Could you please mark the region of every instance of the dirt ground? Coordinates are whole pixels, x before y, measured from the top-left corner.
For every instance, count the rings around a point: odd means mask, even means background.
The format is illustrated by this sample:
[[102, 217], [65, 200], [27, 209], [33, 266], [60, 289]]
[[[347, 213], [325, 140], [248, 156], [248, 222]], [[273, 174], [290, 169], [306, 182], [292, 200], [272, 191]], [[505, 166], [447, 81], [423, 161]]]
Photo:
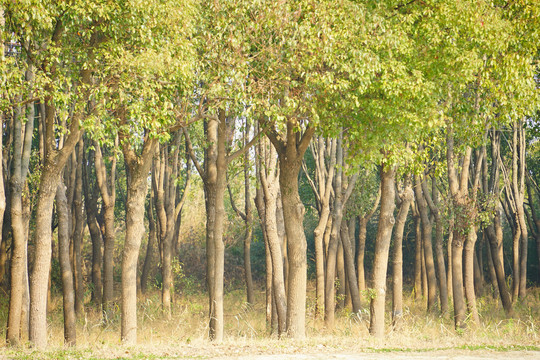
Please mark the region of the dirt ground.
[[444, 360], [442, 359], [465, 360], [516, 359], [540, 359], [540, 351], [504, 351], [500, 352], [496, 351], [478, 350], [442, 350], [440, 351], [414, 352], [405, 352], [361, 353], [321, 354], [290, 354], [268, 355], [249, 355], [237, 357], [226, 356], [213, 358], [213, 359], [226, 360], [232, 359], [247, 360], [320, 360], [326, 359], [347, 360], [366, 360], [371, 359], [375, 360], [388, 359], [396, 360], [407, 359], [433, 359]]

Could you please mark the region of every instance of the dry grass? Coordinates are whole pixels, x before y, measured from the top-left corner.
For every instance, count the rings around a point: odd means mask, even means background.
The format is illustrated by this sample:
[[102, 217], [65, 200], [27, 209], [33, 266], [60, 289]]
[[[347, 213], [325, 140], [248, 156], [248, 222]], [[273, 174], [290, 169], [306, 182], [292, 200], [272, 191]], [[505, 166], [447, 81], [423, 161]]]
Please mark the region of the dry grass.
[[50, 351], [39, 354], [27, 348], [15, 350], [3, 349], [6, 356], [16, 358], [187, 358], [203, 358], [223, 356], [235, 357], [240, 355], [297, 353], [318, 354], [400, 351], [425, 351], [439, 349], [491, 349], [501, 351], [515, 349], [540, 350], [539, 328], [540, 324], [540, 289], [531, 289], [527, 298], [515, 305], [516, 316], [510, 320], [506, 318], [498, 302], [489, 297], [479, 299], [482, 326], [471, 326], [463, 332], [455, 332], [450, 315], [426, 314], [424, 302], [414, 302], [410, 296], [405, 298], [405, 311], [401, 327], [394, 329], [388, 323], [386, 337], [382, 339], [371, 338], [368, 333], [369, 315], [367, 310], [353, 315], [346, 309], [339, 311], [335, 328], [331, 330], [325, 329], [323, 320], [314, 318], [312, 295], [308, 296], [307, 340], [277, 339], [275, 335], [268, 335], [265, 320], [264, 292], [257, 293], [257, 302], [253, 305], [245, 304], [243, 291], [238, 290], [228, 293], [225, 299], [225, 338], [222, 344], [211, 344], [207, 338], [207, 298], [204, 293], [177, 299], [174, 305], [172, 318], [168, 319], [161, 313], [159, 293], [154, 292], [139, 299], [139, 345], [128, 348], [121, 346], [119, 336], [119, 310], [112, 315], [108, 325], [104, 325], [97, 311], [89, 308], [84, 318], [78, 320], [78, 347], [73, 350], [64, 350], [63, 345], [63, 327], [61, 303], [50, 317], [49, 326], [49, 337]]

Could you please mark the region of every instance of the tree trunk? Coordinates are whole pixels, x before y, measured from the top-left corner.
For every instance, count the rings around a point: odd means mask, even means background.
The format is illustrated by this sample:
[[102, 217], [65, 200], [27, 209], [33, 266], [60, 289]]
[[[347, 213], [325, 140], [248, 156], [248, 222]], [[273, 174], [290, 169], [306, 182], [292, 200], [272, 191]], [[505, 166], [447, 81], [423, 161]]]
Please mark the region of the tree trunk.
[[376, 337], [384, 337], [384, 322], [387, 268], [390, 244], [392, 231], [395, 221], [393, 214], [395, 206], [395, 192], [394, 187], [395, 169], [383, 165], [380, 172], [381, 184], [381, 203], [380, 216], [375, 245], [375, 252], [373, 276], [373, 284], [374, 292], [372, 295], [370, 307], [370, 334]]
[[26, 126], [24, 144], [22, 136], [22, 120], [21, 107], [16, 107], [15, 112], [13, 135], [13, 143], [14, 149], [12, 163], [12, 170], [10, 180], [10, 209], [12, 233], [12, 244], [10, 288], [10, 300], [8, 321], [7, 328], [7, 340], [9, 344], [15, 345], [19, 344], [21, 316], [23, 297], [25, 272], [27, 272], [26, 262], [26, 232], [23, 217], [23, 202], [22, 195], [28, 169], [28, 163], [31, 146], [31, 134], [33, 130], [33, 103]]
[[[244, 179], [245, 221], [244, 250], [244, 271], [246, 286], [246, 299], [249, 304], [254, 304], [255, 302], [253, 283], [251, 264], [251, 244], [253, 229], [253, 214], [251, 202], [250, 183], [250, 173], [249, 169], [250, 165], [249, 156], [248, 152], [244, 157], [244, 164], [243, 168], [244, 174]], [[248, 141], [247, 140], [250, 129], [249, 123], [247, 123], [244, 132], [244, 146], [247, 146]]]
[[35, 253], [34, 265], [31, 278], [30, 287], [31, 304], [30, 305], [30, 321], [29, 338], [36, 348], [41, 349], [45, 348], [47, 344], [47, 325], [46, 320], [47, 298], [49, 271], [51, 264], [51, 245], [52, 237], [51, 228], [53, 204], [57, 186], [59, 182], [61, 169], [45, 166], [46, 171], [42, 172], [40, 179], [40, 185], [36, 210]]
[[439, 193], [436, 182], [436, 178], [432, 177], [432, 198], [429, 194], [426, 182], [422, 183], [422, 187], [423, 193], [427, 195], [426, 199], [434, 216], [436, 229], [435, 251], [437, 264], [437, 274], [439, 279], [440, 303], [441, 312], [444, 316], [448, 311], [448, 295], [447, 274], [445, 264], [443, 248], [443, 240], [444, 236], [443, 223], [441, 216]]
[[64, 184], [60, 184], [57, 188], [56, 200], [58, 217], [58, 231], [59, 253], [60, 264], [62, 276], [63, 294], [64, 330], [64, 340], [66, 345], [71, 346], [76, 346], [76, 325], [75, 302], [75, 290], [73, 280], [73, 274], [71, 266], [69, 248], [69, 215], [70, 217], [66, 195], [66, 189]]
[[114, 268], [114, 256], [115, 226], [114, 222], [115, 216], [114, 211], [115, 199], [116, 195], [115, 190], [115, 177], [116, 157], [113, 157], [112, 166], [109, 175], [105, 164], [103, 160], [102, 151], [99, 144], [95, 141], [95, 155], [96, 177], [100, 190], [103, 204], [102, 207], [104, 231], [103, 238], [104, 242], [103, 257], [103, 295], [102, 302], [104, 314], [106, 323], [110, 317], [109, 313], [112, 309], [112, 303], [114, 300], [114, 280], [113, 276]]
[[277, 224], [277, 202], [279, 187], [278, 179], [279, 177], [279, 172], [276, 168], [276, 157], [275, 153], [271, 147], [266, 146], [266, 143], [261, 141], [259, 148], [259, 157], [264, 160], [264, 164], [259, 165], [259, 177], [263, 191], [265, 228], [269, 249], [271, 256], [272, 280], [272, 293], [277, 317], [278, 329], [278, 336], [280, 337], [286, 332], [287, 318], [287, 302], [284, 279], [283, 258], [281, 248], [281, 242], [279, 238]]
[[426, 272], [427, 288], [428, 292], [427, 301], [427, 311], [429, 312], [433, 310], [437, 299], [437, 282], [434, 263], [432, 245], [432, 224], [429, 216], [426, 198], [429, 194], [424, 194], [422, 190], [422, 186], [421, 182], [426, 181], [416, 178], [414, 187], [418, 208], [420, 214], [422, 226], [422, 232], [424, 256], [424, 261]]
[[157, 237], [155, 221], [153, 213], [153, 202], [154, 196], [152, 191], [146, 210], [149, 225], [149, 229], [148, 240], [145, 258], [143, 266], [141, 275], [140, 284], [141, 293], [145, 294], [147, 290], [148, 279], [154, 260], [154, 245], [157, 241]]
[[128, 180], [126, 210], [126, 233], [122, 258], [121, 315], [121, 338], [123, 344], [130, 345], [134, 345], [137, 341], [137, 266], [140, 247], [143, 235], [145, 231], [144, 226], [144, 204], [147, 191], [147, 179], [151, 164], [151, 159], [157, 147], [157, 139], [153, 138], [145, 142], [141, 157], [136, 155], [127, 141], [123, 141], [123, 150], [126, 167], [128, 171]]
[[448, 266], [447, 275], [447, 285], [448, 297], [449, 299], [453, 299], [453, 287], [452, 264], [452, 254], [453, 234], [454, 228], [453, 224], [453, 220], [451, 218], [448, 231], [449, 232], [447, 242], [447, 262]]
[[405, 225], [410, 206], [414, 198], [414, 193], [410, 184], [406, 179], [406, 183], [402, 193], [400, 194], [401, 202], [396, 220], [393, 234], [394, 236], [394, 248], [392, 264], [393, 266], [393, 276], [392, 280], [393, 286], [393, 302], [392, 320], [394, 326], [399, 326], [403, 315], [403, 250], [402, 245]]
[[357, 277], [359, 292], [363, 293], [366, 289], [366, 280], [364, 260], [365, 254], [365, 250], [367, 229], [367, 225], [370, 220], [360, 216], [358, 218], [359, 228], [358, 237], [358, 241], [356, 255]]
[[98, 213], [97, 206], [98, 188], [95, 183], [91, 184], [92, 189], [90, 189], [90, 167], [93, 162], [92, 152], [89, 152], [89, 159], [83, 158], [86, 165], [82, 168], [84, 173], [83, 178], [84, 201], [87, 218], [87, 222], [92, 244], [92, 267], [91, 271], [92, 285], [92, 302], [99, 306], [102, 304], [103, 284], [102, 286], [102, 274], [101, 270], [103, 262], [102, 255], [102, 244], [101, 231], [97, 219]]
[[83, 269], [82, 246], [84, 231], [84, 212], [82, 194], [82, 186], [83, 148], [83, 141], [81, 140], [76, 151], [72, 156], [75, 160], [76, 168], [71, 170], [76, 172], [76, 176], [73, 201], [73, 216], [74, 220], [73, 233], [73, 256], [75, 288], [75, 309], [77, 314], [80, 315], [84, 312], [84, 294]]
[[266, 271], [265, 282], [266, 303], [265, 301], [266, 317], [266, 322], [267, 328], [271, 334], [273, 330], [272, 323], [272, 304], [273, 300], [272, 289], [272, 260], [269, 247], [267, 234], [265, 221], [266, 218], [262, 186], [259, 174], [261, 163], [260, 159], [261, 155], [258, 149], [260, 147], [256, 147], [256, 154], [257, 184], [255, 200], [255, 203], [260, 222], [261, 230], [265, 246], [265, 267]]
[[300, 199], [298, 191], [298, 177], [303, 157], [314, 133], [314, 128], [308, 126], [300, 138], [296, 130], [298, 125], [295, 119], [289, 118], [287, 122], [285, 139], [278, 138], [277, 134], [271, 130], [267, 133], [278, 153], [280, 173], [279, 179], [282, 202], [284, 220], [287, 237], [288, 276], [287, 299], [287, 331], [289, 336], [293, 338], [305, 338], [305, 326], [307, 271], [307, 245], [303, 227], [304, 207]]
[[417, 301], [421, 296], [422, 292], [422, 233], [421, 220], [417, 210], [414, 211], [418, 206], [413, 207], [413, 217], [415, 228], [415, 250], [414, 273], [414, 297]]
[[476, 305], [476, 299], [474, 281], [474, 269], [475, 247], [476, 242], [477, 238], [476, 229], [474, 225], [469, 229], [465, 243], [465, 251], [464, 258], [465, 264], [464, 271], [464, 275], [465, 295], [467, 300], [467, 304], [472, 321], [477, 325], [480, 324], [478, 312]]
[[463, 288], [463, 265], [462, 261], [463, 257], [463, 246], [464, 242], [463, 235], [459, 233], [459, 230], [454, 230], [452, 245], [452, 277], [454, 309], [454, 319], [456, 328], [465, 328], [466, 311]]
[[[314, 141], [310, 146], [314, 158], [316, 162], [316, 175], [318, 188], [313, 188], [319, 203], [319, 216], [317, 225], [314, 231], [315, 256], [316, 270], [316, 302], [315, 315], [319, 316], [324, 313], [325, 275], [325, 259], [324, 236], [330, 215], [330, 198], [332, 187], [332, 182], [334, 175], [336, 158], [337, 140], [327, 140], [320, 136], [318, 136], [315, 146]], [[325, 157], [327, 148], [327, 142], [330, 142], [330, 157], [328, 164]]]
[[344, 263], [346, 270], [346, 278], [349, 291], [350, 299], [352, 306], [353, 313], [358, 313], [361, 309], [361, 304], [357, 281], [356, 270], [355, 272], [353, 251], [348, 232], [348, 227], [344, 227], [347, 231], [342, 231], [341, 240], [343, 249], [344, 257]]

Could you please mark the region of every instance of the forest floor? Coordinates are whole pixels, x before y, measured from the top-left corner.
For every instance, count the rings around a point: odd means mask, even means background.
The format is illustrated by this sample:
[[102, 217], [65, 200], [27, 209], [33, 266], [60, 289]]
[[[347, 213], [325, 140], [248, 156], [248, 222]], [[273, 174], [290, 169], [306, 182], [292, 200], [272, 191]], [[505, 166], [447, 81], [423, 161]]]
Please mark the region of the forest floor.
[[[425, 314], [425, 302], [406, 295], [403, 319], [399, 327], [392, 327], [389, 322], [384, 340], [369, 336], [369, 309], [353, 315], [347, 308], [338, 311], [335, 329], [327, 330], [322, 319], [314, 319], [313, 296], [308, 296], [306, 330], [307, 336], [306, 340], [279, 339], [274, 335], [268, 335], [265, 320], [264, 292], [258, 292], [254, 306], [244, 303], [245, 296], [242, 290], [229, 291], [225, 299], [225, 338], [221, 344], [209, 343], [207, 336], [207, 299], [205, 294], [178, 295], [170, 320], [161, 312], [159, 291], [154, 291], [139, 299], [138, 346], [126, 347], [120, 344], [120, 324], [119, 311], [113, 311], [106, 326], [95, 308], [87, 307], [85, 315], [78, 318], [77, 347], [69, 349], [63, 347], [63, 326], [61, 298], [54, 298], [53, 310], [49, 317], [49, 347], [47, 351], [39, 352], [25, 346], [18, 349], [9, 348], [0, 343], [0, 359], [244, 359], [269, 360], [288, 359], [292, 360], [335, 359], [540, 359], [540, 288], [530, 290], [527, 298], [514, 304], [515, 317], [506, 319], [499, 303], [488, 296], [478, 299], [481, 321], [480, 326], [471, 326], [466, 330], [455, 332], [451, 315]], [[2, 305], [0, 322], [8, 317]]]

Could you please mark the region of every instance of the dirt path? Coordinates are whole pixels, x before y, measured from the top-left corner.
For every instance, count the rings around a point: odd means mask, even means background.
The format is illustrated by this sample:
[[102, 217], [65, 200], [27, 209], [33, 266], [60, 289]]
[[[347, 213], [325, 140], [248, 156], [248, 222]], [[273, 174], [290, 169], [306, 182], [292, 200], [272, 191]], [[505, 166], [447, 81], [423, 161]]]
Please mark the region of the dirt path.
[[311, 354], [287, 354], [265, 355], [246, 355], [238, 357], [233, 357], [229, 356], [212, 358], [214, 359], [225, 360], [235, 359], [244, 360], [321, 360], [325, 359], [346, 360], [366, 360], [371, 359], [376, 360], [389, 359], [393, 360], [410, 359], [436, 359], [441, 360], [445, 359], [460, 360], [472, 360], [511, 359], [522, 359], [527, 360], [540, 359], [540, 351], [502, 351], [502, 352], [483, 350], [443, 350], [439, 351], [415, 352], [391, 352], [369, 353]]

